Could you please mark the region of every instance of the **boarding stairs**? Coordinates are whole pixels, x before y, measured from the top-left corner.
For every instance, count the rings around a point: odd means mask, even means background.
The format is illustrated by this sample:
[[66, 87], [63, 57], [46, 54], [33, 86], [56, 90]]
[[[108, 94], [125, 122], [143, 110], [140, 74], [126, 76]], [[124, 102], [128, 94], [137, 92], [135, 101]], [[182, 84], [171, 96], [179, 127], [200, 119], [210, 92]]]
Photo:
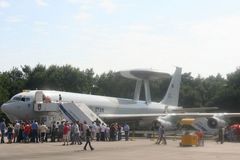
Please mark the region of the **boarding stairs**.
[[91, 124], [92, 122], [97, 120], [97, 118], [100, 122], [105, 124], [104, 121], [101, 120], [86, 104], [82, 103], [58, 103], [59, 108], [65, 119], [72, 122], [77, 121], [83, 122], [85, 121], [88, 123], [86, 124]]
[[92, 111], [87, 105], [83, 103], [57, 102], [44, 103], [42, 102], [38, 102], [34, 104], [34, 111], [37, 112], [58, 112], [60, 111], [65, 119], [71, 122], [78, 121], [80, 121], [82, 124], [85, 120], [87, 123], [88, 124], [90, 124], [98, 119], [101, 124], [104, 123], [105, 125], [105, 122]]

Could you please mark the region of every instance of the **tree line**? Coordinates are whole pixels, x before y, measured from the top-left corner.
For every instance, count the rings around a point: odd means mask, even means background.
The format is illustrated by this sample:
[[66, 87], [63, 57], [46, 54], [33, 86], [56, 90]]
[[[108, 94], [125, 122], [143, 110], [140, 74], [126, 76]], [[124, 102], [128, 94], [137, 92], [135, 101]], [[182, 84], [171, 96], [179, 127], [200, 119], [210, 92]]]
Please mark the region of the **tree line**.
[[[39, 64], [32, 68], [28, 65], [22, 66], [19, 68], [14, 68], [8, 71], [0, 72], [0, 106], [14, 95], [25, 89], [35, 90], [36, 89], [46, 89], [81, 93], [127, 98], [133, 98], [136, 81], [121, 77], [119, 73], [111, 71], [99, 75], [94, 73], [93, 69], [89, 69], [81, 70], [70, 65], [66, 65], [62, 66], [54, 65], [47, 67], [41, 64]], [[227, 74], [227, 78], [223, 78], [219, 73], [217, 76], [210, 76], [206, 78], [199, 76], [195, 78], [189, 73], [182, 73], [182, 80], [180, 90], [179, 105], [185, 107], [219, 107], [221, 111], [236, 112], [240, 112], [240, 68], [237, 68], [234, 72]], [[169, 79], [157, 80], [150, 83], [152, 101], [160, 101], [164, 96], [170, 82], [170, 77]], [[141, 99], [144, 99], [144, 92], [141, 92]], [[0, 117], [5, 115], [0, 112]]]

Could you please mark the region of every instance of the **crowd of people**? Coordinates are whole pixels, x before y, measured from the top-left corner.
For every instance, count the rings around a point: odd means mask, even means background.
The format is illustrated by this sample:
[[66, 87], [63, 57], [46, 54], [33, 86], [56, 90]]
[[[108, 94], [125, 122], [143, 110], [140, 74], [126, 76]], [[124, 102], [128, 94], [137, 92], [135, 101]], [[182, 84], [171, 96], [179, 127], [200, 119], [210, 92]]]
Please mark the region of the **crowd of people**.
[[[73, 122], [69, 122], [64, 120], [60, 122], [53, 122], [51, 126], [46, 126], [46, 124], [37, 122], [36, 120], [30, 122], [17, 121], [13, 124], [8, 124], [7, 127], [4, 119], [0, 121], [1, 139], [1, 143], [37, 143], [42, 142], [40, 143], [49, 142], [63, 142], [63, 145], [74, 145], [76, 144], [81, 145], [83, 140], [86, 142], [84, 147], [85, 151], [88, 144], [91, 150], [93, 150], [91, 143], [92, 140], [99, 141], [121, 141], [124, 134], [125, 140], [129, 140], [129, 134], [130, 128], [128, 124], [126, 123], [122, 125], [118, 124], [119, 123], [114, 123], [110, 125], [106, 125], [105, 123], [101, 123], [97, 120], [88, 125], [86, 121], [82, 123], [78, 121]], [[7, 142], [3, 141], [5, 136], [7, 137]]]
[[[125, 123], [121, 125], [117, 123], [113, 123], [109, 125], [102, 123], [98, 120], [94, 121], [90, 124], [85, 121], [82, 123], [78, 121], [73, 122], [69, 122], [65, 120], [58, 122], [52, 122], [51, 126], [48, 126], [42, 122], [40, 124], [37, 120], [31, 121], [17, 121], [13, 124], [10, 123], [6, 126], [5, 120], [1, 118], [0, 123], [0, 138], [1, 143], [33, 143], [56, 142], [62, 142], [64, 146], [71, 145], [81, 145], [85, 140], [84, 150], [88, 149], [87, 148], [88, 144], [91, 150], [95, 149], [91, 145], [91, 140], [98, 141], [119, 141], [123, 139], [123, 135], [126, 141], [130, 140], [129, 139], [129, 133], [130, 129], [129, 124]], [[220, 128], [218, 134], [217, 142], [223, 143], [224, 139], [230, 141], [235, 141], [239, 138], [234, 138], [236, 128], [230, 127], [225, 128]], [[163, 125], [159, 124], [157, 132], [158, 134], [158, 138], [155, 144], [167, 144], [165, 134], [165, 130]], [[203, 138], [203, 131], [196, 131], [199, 141], [198, 143], [203, 146], [204, 143]], [[4, 141], [7, 139], [7, 142]]]

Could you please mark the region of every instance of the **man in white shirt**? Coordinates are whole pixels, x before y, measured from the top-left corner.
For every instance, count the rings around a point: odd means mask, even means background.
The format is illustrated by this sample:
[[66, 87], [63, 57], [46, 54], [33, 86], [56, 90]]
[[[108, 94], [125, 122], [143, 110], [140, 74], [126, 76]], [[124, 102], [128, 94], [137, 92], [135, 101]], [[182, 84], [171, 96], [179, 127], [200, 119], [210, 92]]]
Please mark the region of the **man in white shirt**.
[[92, 137], [92, 139], [95, 139], [96, 137], [96, 131], [97, 127], [94, 121], [93, 123], [92, 121], [92, 125], [90, 126]]
[[105, 141], [105, 132], [106, 128], [103, 122], [101, 126], [100, 125], [101, 137], [101, 141]]
[[129, 133], [130, 129], [129, 125], [126, 123], [125, 122], [123, 129], [123, 130], [125, 133], [125, 140], [128, 141], [129, 137]]
[[45, 141], [47, 130], [48, 132], [48, 127], [43, 123], [42, 123], [39, 128], [40, 134], [40, 141], [43, 143]]
[[19, 134], [20, 126], [20, 124], [17, 120], [14, 126], [14, 140], [13, 141], [14, 143], [17, 142], [17, 138]]

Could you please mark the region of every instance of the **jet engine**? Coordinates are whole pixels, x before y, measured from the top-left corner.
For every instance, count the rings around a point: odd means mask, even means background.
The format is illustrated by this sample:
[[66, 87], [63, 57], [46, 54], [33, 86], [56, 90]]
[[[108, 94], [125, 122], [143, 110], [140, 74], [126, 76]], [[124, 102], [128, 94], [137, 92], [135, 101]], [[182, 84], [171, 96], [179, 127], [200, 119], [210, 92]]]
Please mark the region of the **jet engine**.
[[209, 128], [214, 129], [222, 127], [224, 127], [226, 123], [224, 120], [217, 117], [210, 117], [212, 118], [208, 118], [207, 124]]

